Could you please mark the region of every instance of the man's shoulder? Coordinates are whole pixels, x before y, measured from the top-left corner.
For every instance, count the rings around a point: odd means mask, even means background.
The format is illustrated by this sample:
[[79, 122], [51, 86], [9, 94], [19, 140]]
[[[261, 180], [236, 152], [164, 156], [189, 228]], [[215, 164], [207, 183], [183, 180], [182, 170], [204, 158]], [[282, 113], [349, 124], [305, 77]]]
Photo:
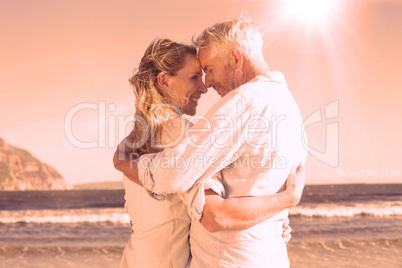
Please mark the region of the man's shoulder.
[[253, 114], [254, 113], [263, 109], [273, 101], [280, 95], [286, 98], [289, 94], [289, 92], [283, 74], [279, 72], [270, 72], [265, 75], [259, 76], [231, 91], [222, 98], [209, 110], [208, 114], [223, 114], [237, 107], [249, 107]]
[[225, 96], [220, 99], [211, 107], [206, 116], [208, 117], [208, 116], [220, 114], [227, 114], [231, 111], [236, 107], [240, 105], [247, 105], [247, 100], [242, 93], [235, 89], [226, 94]]
[[288, 89], [285, 81], [281, 79], [277, 79], [278, 76], [274, 77], [264, 77], [255, 79], [235, 89], [233, 93], [241, 95], [249, 105], [255, 106], [255, 108], [262, 106], [264, 107], [270, 103], [278, 98], [282, 98], [289, 94], [289, 90]]
[[[282, 73], [281, 72], [273, 71], [274, 72], [269, 72], [258, 76], [246, 83], [240, 86], [236, 89], [234, 90], [245, 95], [247, 95], [251, 93], [248, 91], [259, 90], [257, 91], [265, 90], [274, 89], [278, 88], [287, 89], [287, 84], [285, 79]], [[269, 93], [264, 91], [263, 91], [265, 93]]]

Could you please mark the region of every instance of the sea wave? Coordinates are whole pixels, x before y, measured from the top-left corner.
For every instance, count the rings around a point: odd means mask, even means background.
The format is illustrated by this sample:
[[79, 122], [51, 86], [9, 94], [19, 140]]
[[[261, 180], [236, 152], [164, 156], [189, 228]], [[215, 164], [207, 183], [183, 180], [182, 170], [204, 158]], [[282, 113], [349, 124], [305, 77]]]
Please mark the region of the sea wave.
[[125, 224], [130, 222], [129, 215], [122, 209], [109, 208], [111, 209], [78, 209], [56, 210], [31, 210], [9, 211], [0, 211], [0, 223], [6, 224], [15, 223], [97, 223], [102, 222], [123, 223]]
[[[130, 222], [129, 216], [123, 208], [94, 208], [90, 209], [72, 209], [50, 210], [29, 210], [7, 211], [0, 211], [0, 224], [21, 223], [92, 223], [109, 222], [119, 224], [126, 224]], [[306, 205], [302, 205], [289, 209], [289, 214], [293, 216], [310, 217], [342, 217], [365, 216], [377, 217], [402, 216], [402, 201], [396, 201], [394, 202], [360, 203], [339, 205], [339, 204]]]
[[346, 205], [342, 205], [328, 204], [313, 206], [299, 206], [289, 209], [289, 214], [294, 216], [315, 217], [342, 217], [365, 216], [379, 217], [396, 216], [402, 216], [402, 202], [397, 201], [395, 202], [387, 202], [369, 203], [365, 203]]
[[105, 254], [116, 253], [120, 255], [124, 249], [124, 245], [118, 246], [107, 246], [101, 245], [99, 246], [95, 246], [91, 247], [87, 246], [82, 246], [66, 247], [60, 246], [38, 247], [28, 246], [30, 247], [24, 246], [0, 246], [0, 253], [5, 254], [41, 254], [50, 253], [53, 255], [63, 255], [67, 253], [78, 253], [82, 254], [89, 253], [94, 253], [100, 255]]

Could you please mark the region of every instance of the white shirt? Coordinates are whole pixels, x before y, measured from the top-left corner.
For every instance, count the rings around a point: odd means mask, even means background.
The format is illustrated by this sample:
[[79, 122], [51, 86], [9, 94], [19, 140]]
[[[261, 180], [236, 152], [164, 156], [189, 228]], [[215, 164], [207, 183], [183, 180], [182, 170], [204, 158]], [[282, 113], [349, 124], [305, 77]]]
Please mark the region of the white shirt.
[[[167, 148], [163, 152], [141, 156], [139, 163], [139, 173], [140, 179], [146, 188], [159, 194], [187, 191], [194, 183], [202, 181], [222, 169], [224, 187], [226, 192], [225, 198], [244, 196], [262, 196], [276, 193], [284, 183], [291, 169], [305, 162], [307, 153], [302, 143], [305, 135], [302, 119], [298, 108], [281, 73], [273, 72], [258, 77], [230, 92], [213, 106], [204, 119], [197, 122], [190, 130], [190, 134], [186, 136], [173, 148]], [[192, 250], [194, 258], [192, 267], [204, 267], [210, 265], [214, 267], [289, 267], [285, 244], [280, 237], [282, 232], [281, 225], [287, 214], [286, 210], [266, 221], [244, 231], [224, 231], [209, 235], [196, 223], [192, 224], [191, 236]], [[178, 158], [189, 164], [181, 167], [173, 165], [173, 158]], [[160, 162], [170, 158], [172, 163], [163, 169], [159, 168]], [[199, 258], [194, 256], [201, 253]]]

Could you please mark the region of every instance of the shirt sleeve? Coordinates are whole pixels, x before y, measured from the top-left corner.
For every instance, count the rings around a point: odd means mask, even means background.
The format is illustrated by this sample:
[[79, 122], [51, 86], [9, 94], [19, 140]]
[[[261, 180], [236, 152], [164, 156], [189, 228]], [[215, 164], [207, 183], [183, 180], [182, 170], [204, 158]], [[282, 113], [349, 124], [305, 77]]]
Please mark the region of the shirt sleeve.
[[221, 170], [239, 158], [242, 154], [243, 146], [246, 141], [249, 121], [255, 113], [253, 108], [242, 94], [235, 90], [229, 93], [210, 109], [207, 115], [201, 118], [193, 127], [186, 129], [184, 134], [173, 147], [164, 149], [164, 151], [154, 154], [148, 154], [141, 156], [138, 163], [139, 173], [139, 179], [147, 189], [155, 193], [161, 194], [174, 193], [183, 193], [192, 187], [193, 183], [212, 177], [212, 175]]
[[194, 220], [200, 220], [202, 216], [203, 210], [205, 203], [205, 190], [211, 189], [220, 196], [224, 197], [225, 193], [224, 187], [222, 183], [222, 176], [221, 172], [218, 172], [212, 176], [212, 177], [199, 182], [192, 186], [190, 189], [183, 193], [179, 193], [180, 197], [187, 206], [189, 216]]

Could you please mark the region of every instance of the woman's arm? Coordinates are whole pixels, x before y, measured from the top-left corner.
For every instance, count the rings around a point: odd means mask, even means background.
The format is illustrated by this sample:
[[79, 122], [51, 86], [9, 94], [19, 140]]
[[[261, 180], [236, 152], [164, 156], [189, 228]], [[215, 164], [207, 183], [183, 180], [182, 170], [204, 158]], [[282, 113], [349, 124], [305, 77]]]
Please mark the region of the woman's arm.
[[143, 186], [141, 182], [138, 177], [138, 169], [136, 161], [140, 155], [133, 152], [133, 144], [135, 136], [134, 129], [117, 147], [116, 153], [115, 151], [113, 158], [114, 167], [118, 170], [122, 172], [125, 176], [134, 182], [141, 186]]
[[303, 167], [299, 166], [295, 174], [289, 174], [286, 183], [286, 190], [269, 196], [253, 197], [244, 197], [223, 199], [221, 196], [210, 190], [205, 190], [205, 202], [202, 217], [200, 221], [203, 226], [210, 232], [215, 232], [225, 230], [232, 230], [249, 228], [257, 224], [262, 222], [288, 208], [297, 205], [301, 198], [305, 180]]

